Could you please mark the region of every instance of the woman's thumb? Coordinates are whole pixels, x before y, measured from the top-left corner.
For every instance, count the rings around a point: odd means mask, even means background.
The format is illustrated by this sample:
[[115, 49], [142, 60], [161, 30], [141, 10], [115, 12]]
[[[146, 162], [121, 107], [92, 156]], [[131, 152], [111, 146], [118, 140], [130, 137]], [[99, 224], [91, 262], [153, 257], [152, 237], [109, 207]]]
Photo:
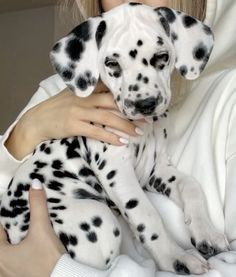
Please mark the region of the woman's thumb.
[[37, 178], [32, 181], [32, 185], [29, 192], [30, 213], [30, 229], [34, 228], [38, 228], [39, 226], [44, 227], [48, 225], [49, 224], [50, 226], [50, 219], [49, 221], [47, 202], [45, 191], [42, 184], [41, 183]]
[[0, 245], [8, 243], [7, 239], [7, 235], [2, 225], [0, 223]]

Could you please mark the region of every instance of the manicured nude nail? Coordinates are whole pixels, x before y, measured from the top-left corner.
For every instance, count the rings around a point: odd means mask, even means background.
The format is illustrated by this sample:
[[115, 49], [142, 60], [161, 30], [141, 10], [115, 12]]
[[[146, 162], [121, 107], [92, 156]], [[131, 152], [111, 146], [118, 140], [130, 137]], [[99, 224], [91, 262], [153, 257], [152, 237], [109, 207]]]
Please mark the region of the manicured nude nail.
[[37, 179], [33, 179], [32, 182], [32, 188], [36, 190], [42, 190], [42, 186], [41, 182]]
[[135, 131], [137, 134], [142, 136], [144, 134], [143, 130], [137, 127], [136, 126]]
[[130, 141], [126, 139], [121, 137], [120, 139], [119, 137], [119, 141], [124, 144], [128, 144], [129, 142]]

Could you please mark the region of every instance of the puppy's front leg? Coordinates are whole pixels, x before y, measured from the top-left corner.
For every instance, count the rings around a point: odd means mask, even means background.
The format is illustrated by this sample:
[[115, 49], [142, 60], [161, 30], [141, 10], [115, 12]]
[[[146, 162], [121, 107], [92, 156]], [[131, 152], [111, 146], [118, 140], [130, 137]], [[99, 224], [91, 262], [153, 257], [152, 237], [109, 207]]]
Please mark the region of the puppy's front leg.
[[163, 225], [162, 221], [158, 213], [152, 205], [141, 188], [137, 180], [131, 161], [128, 156], [122, 156], [120, 152], [119, 155], [112, 156], [111, 158], [107, 157], [106, 166], [104, 166], [102, 171], [97, 172], [98, 177], [103, 186], [113, 202], [117, 205], [125, 219], [127, 220], [136, 237], [153, 256], [157, 263], [160, 269], [180, 273], [193, 273], [198, 274], [206, 272], [206, 261], [197, 256], [187, 253], [174, 242], [169, 236]]

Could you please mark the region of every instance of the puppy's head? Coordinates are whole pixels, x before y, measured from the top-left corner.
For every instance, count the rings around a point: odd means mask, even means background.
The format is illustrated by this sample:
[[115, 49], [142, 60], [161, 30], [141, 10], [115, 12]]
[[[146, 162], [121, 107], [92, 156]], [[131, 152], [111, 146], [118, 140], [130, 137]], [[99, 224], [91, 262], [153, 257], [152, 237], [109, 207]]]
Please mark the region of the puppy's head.
[[121, 112], [131, 119], [136, 119], [161, 115], [167, 108], [171, 99], [170, 84], [170, 75], [175, 67], [185, 79], [196, 79], [204, 68], [208, 60], [213, 47], [213, 36], [211, 30], [201, 22], [181, 12], [166, 8], [158, 8], [154, 9], [148, 6], [136, 3], [122, 4], [116, 8], [97, 17], [91, 18], [76, 27], [72, 32], [55, 44], [51, 53], [51, 60], [57, 72], [63, 79], [67, 85], [76, 95], [85, 97], [91, 94], [100, 78], [112, 92], [115, 100]]

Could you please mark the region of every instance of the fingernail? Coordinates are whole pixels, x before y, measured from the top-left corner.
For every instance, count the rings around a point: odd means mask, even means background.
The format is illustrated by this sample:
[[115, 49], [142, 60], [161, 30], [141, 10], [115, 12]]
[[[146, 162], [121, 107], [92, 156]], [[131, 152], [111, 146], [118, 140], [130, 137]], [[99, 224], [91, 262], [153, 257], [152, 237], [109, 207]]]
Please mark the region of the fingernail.
[[137, 127], [136, 126], [135, 131], [137, 134], [142, 136], [144, 134], [143, 130]]
[[32, 182], [32, 188], [36, 190], [42, 190], [42, 186], [41, 182], [37, 179], [33, 179]]
[[128, 144], [129, 142], [130, 141], [126, 139], [121, 137], [120, 139], [119, 137], [119, 141], [124, 144]]

